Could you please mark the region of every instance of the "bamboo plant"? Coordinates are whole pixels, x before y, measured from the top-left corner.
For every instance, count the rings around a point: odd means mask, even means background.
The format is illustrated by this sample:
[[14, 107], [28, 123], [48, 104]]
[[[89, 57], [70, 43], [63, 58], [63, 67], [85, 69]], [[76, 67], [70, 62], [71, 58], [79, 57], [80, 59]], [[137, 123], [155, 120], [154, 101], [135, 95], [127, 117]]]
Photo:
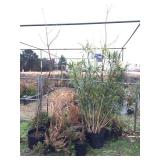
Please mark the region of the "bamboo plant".
[[102, 54], [105, 59], [100, 66], [95, 60], [90, 61], [90, 54], [94, 54], [94, 52], [88, 44], [84, 48], [84, 50], [87, 54], [87, 61], [83, 57], [80, 62], [74, 63], [75, 62], [69, 63], [70, 75], [73, 80], [73, 85], [77, 93], [78, 98], [81, 111], [83, 116], [83, 120], [86, 128], [88, 132], [96, 133], [100, 132], [102, 128], [108, 125], [112, 115], [115, 111], [120, 110], [120, 102], [123, 97], [123, 87], [121, 81], [121, 77], [123, 72], [123, 68], [121, 67], [120, 60], [120, 56], [115, 52], [111, 53], [105, 48], [102, 49]]

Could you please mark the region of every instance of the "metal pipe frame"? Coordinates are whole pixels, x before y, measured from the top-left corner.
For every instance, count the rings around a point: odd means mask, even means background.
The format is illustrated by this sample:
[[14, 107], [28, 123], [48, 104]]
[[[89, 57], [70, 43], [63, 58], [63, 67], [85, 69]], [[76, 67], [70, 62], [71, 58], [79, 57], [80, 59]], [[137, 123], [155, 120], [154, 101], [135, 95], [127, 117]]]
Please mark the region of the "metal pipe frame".
[[123, 50], [124, 48], [133, 36], [136, 32], [140, 26], [140, 22], [136, 27], [131, 35], [122, 47]]
[[[124, 54], [124, 49], [126, 49], [125, 47], [131, 39], [136, 32], [140, 26], [140, 20], [129, 20], [127, 21], [115, 21], [99, 22], [89, 22], [73, 23], [65, 23], [49, 24], [28, 24], [20, 25], [20, 27], [33, 27], [48, 26], [68, 26], [73, 25], [71, 26], [76, 25], [91, 25], [106, 24], [116, 24], [121, 23], [119, 24], [128, 23], [138, 23], [137, 27], [136, 27], [131, 35], [120, 49], [119, 47], [117, 48], [107, 48], [110, 49], [118, 49], [122, 50], [120, 52], [122, 55], [122, 60], [123, 62]], [[49, 49], [52, 50], [83, 50], [80, 48], [56, 48], [54, 49]], [[23, 44], [31, 47], [35, 49], [32, 50], [41, 50], [48, 53], [46, 50], [48, 49], [41, 49], [37, 47], [21, 42], [19, 42]], [[26, 49], [22, 49], [20, 50], [24, 50]], [[101, 48], [96, 48], [99, 49]], [[93, 49], [95, 49], [94, 47]]]
[[124, 44], [121, 49], [120, 53], [122, 57], [122, 62], [124, 58], [124, 49], [127, 49], [125, 47], [131, 39], [136, 32], [140, 26], [140, 20], [138, 24], [130, 36]]
[[[51, 48], [53, 49], [49, 49], [52, 50], [83, 50], [83, 48]], [[108, 48], [106, 49], [110, 49], [117, 50], [115, 49], [119, 50], [117, 49], [123, 49], [119, 47], [120, 48], [116, 47], [110, 47], [112, 48]], [[42, 50], [40, 51], [49, 50], [47, 49], [38, 49], [35, 48], [31, 50]], [[19, 49], [22, 50], [26, 50], [30, 48], [25, 48], [23, 49]], [[90, 48], [93, 49], [104, 49], [102, 48]], [[125, 49], [127, 48], [122, 48]]]
[[49, 26], [68, 26], [73, 25], [71, 26], [76, 25], [91, 25], [106, 24], [110, 24], [125, 23], [138, 23], [141, 21], [139, 20], [128, 20], [126, 21], [114, 21], [100, 22], [86, 22], [72, 23], [62, 23], [48, 24], [24, 24], [19, 26], [22, 27], [34, 27]]

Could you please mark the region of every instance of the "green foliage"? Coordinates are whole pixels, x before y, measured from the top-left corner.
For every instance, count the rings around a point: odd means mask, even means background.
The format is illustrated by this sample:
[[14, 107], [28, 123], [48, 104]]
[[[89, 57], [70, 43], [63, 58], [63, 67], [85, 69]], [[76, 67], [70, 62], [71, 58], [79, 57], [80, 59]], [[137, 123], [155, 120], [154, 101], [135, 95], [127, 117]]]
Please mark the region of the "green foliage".
[[103, 57], [103, 62], [99, 65], [96, 61], [90, 60], [90, 54], [94, 54], [94, 51], [92, 51], [88, 44], [83, 48], [87, 54], [88, 59], [86, 60], [82, 58], [82, 61], [75, 63], [70, 63], [69, 65], [70, 75], [73, 80], [73, 85], [76, 90], [78, 98], [82, 113], [84, 115], [84, 119], [86, 127], [89, 132], [93, 132], [95, 133], [100, 132], [101, 128], [105, 127], [109, 123], [110, 117], [113, 113], [120, 112], [122, 106], [124, 95], [124, 87], [122, 83], [123, 81], [123, 74], [124, 68], [122, 67], [119, 54], [115, 52], [111, 53], [106, 49], [102, 49]]
[[20, 125], [20, 138], [24, 140], [27, 138], [27, 134], [29, 126], [29, 123], [25, 121], [23, 122], [21, 122]]
[[36, 146], [35, 144], [32, 152], [34, 154], [35, 153], [39, 155], [43, 155], [45, 148], [45, 144], [40, 142], [38, 142]]
[[[140, 141], [135, 139], [134, 141], [129, 139], [119, 139], [115, 141], [107, 141], [107, 143], [100, 149], [93, 149], [93, 148], [88, 146], [87, 156], [139, 156], [140, 154]], [[20, 123], [20, 136], [23, 141], [21, 141], [20, 148], [21, 155], [27, 156], [42, 155], [45, 146], [42, 145], [44, 144], [39, 143], [37, 147], [35, 147], [34, 152], [28, 149], [27, 138], [27, 132], [30, 127], [29, 128], [29, 123], [26, 121]], [[49, 155], [54, 156], [62, 156], [66, 155], [74, 156], [75, 154], [73, 142], [68, 144], [68, 150], [67, 148], [66, 152], [55, 152], [47, 154], [49, 157]]]
[[86, 139], [84, 130], [84, 126], [82, 124], [78, 124], [76, 125], [72, 125], [68, 126], [65, 132], [66, 136], [67, 135], [71, 142], [75, 141], [79, 141], [80, 143], [84, 143]]
[[66, 155], [73, 156], [75, 156], [75, 147], [73, 143], [69, 143], [66, 153]]
[[37, 115], [31, 120], [30, 124], [31, 128], [36, 128], [37, 126], [37, 120], [38, 122], [38, 126], [45, 126], [49, 123], [50, 119], [47, 113], [45, 112], [40, 112], [38, 117]]

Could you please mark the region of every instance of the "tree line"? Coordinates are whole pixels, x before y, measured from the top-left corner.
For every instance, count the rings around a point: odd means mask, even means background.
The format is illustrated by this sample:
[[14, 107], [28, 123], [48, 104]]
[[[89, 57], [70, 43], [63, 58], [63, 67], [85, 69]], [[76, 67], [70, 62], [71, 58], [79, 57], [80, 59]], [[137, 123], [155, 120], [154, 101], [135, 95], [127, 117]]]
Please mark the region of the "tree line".
[[[34, 51], [30, 49], [25, 49], [27, 50], [23, 50], [20, 54], [20, 71], [41, 71], [41, 60], [38, 56]], [[59, 59], [58, 63], [57, 64], [54, 58], [50, 59], [52, 60], [52, 63], [49, 59], [45, 58], [42, 58], [42, 71], [56, 70], [57, 69], [62, 70], [60, 69], [65, 70], [66, 68], [67, 62], [66, 58], [62, 55], [61, 56]]]

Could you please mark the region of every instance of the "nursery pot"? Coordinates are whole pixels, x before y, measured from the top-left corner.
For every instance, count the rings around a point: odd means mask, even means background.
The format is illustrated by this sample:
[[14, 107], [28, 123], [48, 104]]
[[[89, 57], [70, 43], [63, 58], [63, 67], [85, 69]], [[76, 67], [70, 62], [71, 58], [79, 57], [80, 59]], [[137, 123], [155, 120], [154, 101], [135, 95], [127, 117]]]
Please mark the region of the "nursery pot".
[[101, 148], [102, 148], [104, 144], [104, 133], [105, 133], [102, 129], [100, 133], [90, 133], [88, 132], [86, 137], [88, 138], [88, 141], [90, 145], [94, 148], [98, 148], [96, 149]]
[[102, 131], [103, 133], [104, 131], [104, 140], [110, 140], [111, 138], [111, 129], [107, 128], [103, 128]]
[[37, 145], [38, 142], [42, 142], [43, 143], [45, 139], [45, 134], [44, 134], [46, 129], [43, 127], [39, 127], [38, 129], [38, 133], [37, 138], [35, 134], [36, 134], [36, 128], [30, 129], [28, 132], [28, 147], [31, 149], [33, 149], [34, 144], [35, 145]]
[[134, 113], [134, 109], [130, 107], [130, 108], [127, 109], [127, 114], [130, 115]]
[[87, 145], [84, 141], [83, 143], [79, 141], [75, 142], [75, 150], [76, 156], [85, 156], [87, 152]]

